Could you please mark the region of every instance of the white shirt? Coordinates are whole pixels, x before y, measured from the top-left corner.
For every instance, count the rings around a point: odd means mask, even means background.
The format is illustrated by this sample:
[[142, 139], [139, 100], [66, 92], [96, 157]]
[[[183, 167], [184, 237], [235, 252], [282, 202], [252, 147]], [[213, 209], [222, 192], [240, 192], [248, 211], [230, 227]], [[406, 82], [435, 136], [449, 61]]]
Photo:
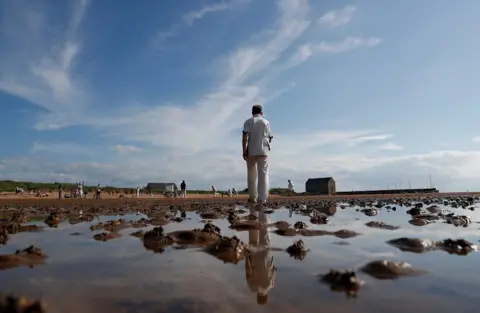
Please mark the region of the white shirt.
[[244, 124], [243, 132], [248, 134], [248, 140], [247, 144], [249, 156], [257, 156], [268, 155], [270, 150], [270, 146], [269, 137], [272, 137], [271, 132], [270, 125], [269, 121], [262, 117], [261, 115], [257, 114], [246, 120]]
[[294, 186], [293, 182], [291, 180], [288, 184], [288, 189], [293, 190]]

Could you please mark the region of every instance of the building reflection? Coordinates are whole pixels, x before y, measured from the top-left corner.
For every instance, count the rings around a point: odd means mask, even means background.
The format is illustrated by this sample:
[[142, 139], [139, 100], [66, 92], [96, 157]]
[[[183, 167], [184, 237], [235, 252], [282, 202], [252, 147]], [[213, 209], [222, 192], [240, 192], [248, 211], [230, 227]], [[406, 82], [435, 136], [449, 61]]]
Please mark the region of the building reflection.
[[270, 235], [268, 231], [268, 227], [270, 216], [262, 211], [258, 212], [251, 210], [251, 214], [257, 216], [260, 223], [260, 226], [258, 230], [249, 230], [249, 245], [254, 252], [245, 259], [245, 271], [247, 284], [252, 292], [256, 293], [258, 305], [265, 305], [268, 301], [268, 292], [274, 287], [275, 281], [276, 269], [274, 265], [273, 257], [269, 248], [270, 244]]

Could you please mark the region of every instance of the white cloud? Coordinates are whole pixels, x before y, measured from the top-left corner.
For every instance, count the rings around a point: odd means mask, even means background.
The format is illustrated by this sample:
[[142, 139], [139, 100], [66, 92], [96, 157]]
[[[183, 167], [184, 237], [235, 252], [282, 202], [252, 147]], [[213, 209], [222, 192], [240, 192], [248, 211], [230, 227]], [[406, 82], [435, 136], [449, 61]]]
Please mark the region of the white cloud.
[[480, 143], [480, 136], [476, 136], [472, 138], [472, 142], [475, 143]]
[[215, 12], [230, 10], [238, 8], [240, 5], [247, 4], [251, 0], [232, 0], [230, 1], [226, 1], [213, 4], [204, 6], [199, 10], [190, 12], [184, 15], [184, 21], [189, 25], [193, 24], [197, 20], [201, 19], [207, 14]]
[[212, 13], [230, 10], [238, 9], [247, 4], [252, 0], [230, 0], [211, 4], [203, 6], [201, 9], [189, 12], [183, 15], [182, 22], [172, 25], [169, 29], [165, 30], [161, 30], [157, 32], [152, 41], [154, 47], [159, 50], [163, 50], [166, 46], [166, 42], [171, 38], [176, 37], [185, 27], [193, 25], [197, 21], [203, 18], [207, 15]]
[[286, 66], [287, 67], [295, 66], [305, 61], [315, 54], [330, 53], [340, 53], [352, 50], [363, 48], [370, 48], [374, 47], [378, 45], [382, 42], [382, 38], [372, 37], [346, 37], [343, 41], [335, 42], [329, 42], [323, 41], [319, 43], [309, 43], [302, 45], [298, 47], [296, 53], [293, 54]]
[[144, 150], [140, 148], [135, 146], [129, 145], [117, 145], [112, 148], [119, 154], [125, 155], [128, 154], [135, 152], [140, 152]]
[[[259, 74], [265, 77], [269, 72], [269, 68], [294, 42], [306, 29], [310, 23], [306, 18], [310, 8], [307, 0], [279, 0], [278, 4], [280, 15], [276, 22], [276, 28], [266, 31], [258, 36], [262, 38], [257, 42], [242, 45], [235, 51], [228, 56], [226, 60], [222, 60], [227, 66], [226, 76], [217, 88], [201, 97], [192, 106], [166, 105], [147, 105], [143, 107], [138, 105], [119, 111], [117, 115], [99, 118], [93, 117], [84, 117], [81, 121], [99, 129], [103, 133], [131, 141], [141, 141], [159, 147], [173, 149], [182, 153], [198, 153], [213, 149], [221, 150], [224, 145], [238, 139], [237, 134], [253, 103], [266, 103], [283, 92], [290, 89], [293, 85], [273, 90], [266, 90], [262, 81], [253, 81], [252, 76]], [[59, 119], [51, 117], [36, 125], [42, 129], [49, 129], [55, 126], [61, 125]], [[65, 122], [64, 116], [61, 122]]]
[[30, 149], [31, 154], [46, 154], [63, 155], [67, 154], [74, 155], [89, 155], [93, 154], [93, 151], [87, 147], [79, 145], [73, 143], [63, 142], [40, 142], [38, 141], [33, 143], [32, 147]]
[[[73, 1], [74, 5], [68, 27], [61, 36], [60, 42], [54, 40], [58, 37], [50, 33], [51, 38], [45, 36], [37, 37], [49, 30], [49, 25], [44, 24], [49, 20], [37, 12], [23, 6], [12, 8], [10, 14], [24, 16], [23, 10], [30, 12], [28, 16], [36, 17], [33, 21], [29, 18], [18, 18], [10, 23], [7, 28], [28, 29], [35, 26], [28, 32], [22, 34], [14, 33], [7, 34], [12, 41], [12, 50], [7, 50], [0, 52], [0, 66], [3, 72], [0, 76], [0, 90], [20, 97], [58, 114], [65, 112], [73, 112], [77, 110], [80, 102], [85, 101], [83, 88], [72, 76], [73, 67], [81, 48], [81, 41], [77, 38], [79, 29], [85, 15], [88, 4], [87, 0]], [[26, 46], [27, 41], [32, 41]]]
[[401, 150], [404, 148], [396, 143], [388, 142], [379, 147], [380, 149], [385, 150]]
[[352, 17], [356, 10], [356, 6], [348, 5], [343, 8], [339, 10], [336, 10], [330, 11], [326, 13], [319, 19], [319, 23], [326, 26], [333, 27], [337, 27], [349, 23]]

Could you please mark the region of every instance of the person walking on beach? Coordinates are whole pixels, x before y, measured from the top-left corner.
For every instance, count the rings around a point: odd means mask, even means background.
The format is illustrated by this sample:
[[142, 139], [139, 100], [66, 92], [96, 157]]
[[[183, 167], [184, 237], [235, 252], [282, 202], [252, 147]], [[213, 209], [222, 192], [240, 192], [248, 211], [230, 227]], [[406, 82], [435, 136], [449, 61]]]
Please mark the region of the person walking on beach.
[[268, 197], [269, 189], [269, 176], [268, 155], [270, 151], [270, 144], [273, 137], [271, 133], [270, 122], [263, 117], [263, 107], [260, 105], [254, 105], [252, 108], [252, 117], [246, 120], [244, 124], [243, 131], [242, 141], [243, 157], [247, 164], [247, 177], [249, 197], [249, 202], [258, 202], [261, 204], [265, 203]]
[[139, 198], [140, 196], [140, 189], [138, 185], [136, 188], [136, 197]]
[[288, 180], [288, 193], [289, 195], [293, 195], [294, 191], [294, 185], [292, 181], [290, 180]]
[[59, 184], [58, 187], [58, 199], [61, 200], [62, 198], [62, 184]]
[[213, 196], [216, 197], [217, 195], [217, 190], [213, 185], [212, 188]]
[[187, 198], [186, 193], [186, 184], [184, 179], [180, 185], [181, 187], [181, 197], [183, 198]]

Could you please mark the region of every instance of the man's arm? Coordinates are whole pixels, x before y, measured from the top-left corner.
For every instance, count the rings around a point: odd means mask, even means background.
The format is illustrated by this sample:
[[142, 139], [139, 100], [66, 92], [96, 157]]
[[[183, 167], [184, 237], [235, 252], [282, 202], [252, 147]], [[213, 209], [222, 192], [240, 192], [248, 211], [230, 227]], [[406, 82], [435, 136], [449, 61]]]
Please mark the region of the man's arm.
[[248, 156], [247, 145], [248, 141], [248, 137], [250, 130], [250, 125], [249, 121], [251, 120], [247, 120], [244, 124], [243, 130], [242, 133], [242, 154], [244, 159], [246, 160]]
[[267, 122], [266, 128], [267, 132], [267, 135], [269, 139], [269, 141], [270, 143], [273, 138], [272, 132], [271, 129], [270, 124], [271, 123]]

